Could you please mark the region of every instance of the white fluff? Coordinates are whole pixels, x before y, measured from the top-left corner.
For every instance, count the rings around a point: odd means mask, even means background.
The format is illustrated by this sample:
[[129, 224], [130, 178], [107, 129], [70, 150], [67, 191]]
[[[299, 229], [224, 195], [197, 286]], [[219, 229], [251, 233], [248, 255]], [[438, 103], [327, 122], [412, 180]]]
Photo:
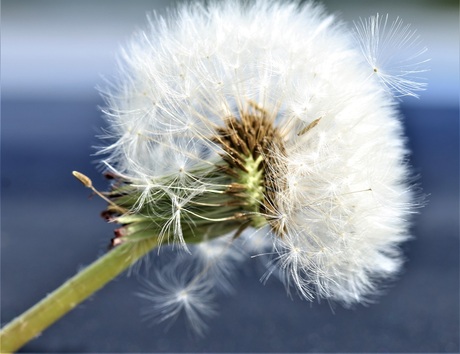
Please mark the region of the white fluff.
[[[407, 181], [406, 150], [394, 98], [388, 94], [389, 78], [382, 83], [369, 79], [369, 64], [352, 32], [333, 16], [326, 15], [320, 6], [310, 3], [300, 6], [296, 3], [259, 0], [248, 6], [236, 1], [212, 2], [207, 8], [200, 4], [183, 5], [167, 19], [151, 17], [147, 31], [138, 33], [123, 54], [119, 83], [106, 95], [108, 104], [107, 113], [113, 143], [100, 151], [108, 156], [104, 163], [144, 191], [140, 205], [148, 201], [150, 190], [166, 175], [186, 189], [174, 214], [187, 213], [185, 203], [204, 187], [211, 188], [212, 182], [194, 172], [198, 166], [216, 164], [222, 148], [210, 139], [229, 115], [237, 116], [254, 102], [269, 114], [276, 115], [275, 124], [282, 136], [286, 152], [278, 155], [277, 165], [267, 167], [282, 176], [285, 186], [275, 197], [276, 214], [269, 221], [284, 225], [285, 234], [273, 236], [273, 248], [276, 253], [275, 263], [283, 270], [285, 284], [294, 286], [303, 298], [312, 299], [316, 296], [349, 304], [362, 301], [375, 292], [378, 280], [396, 274], [401, 266], [399, 244], [408, 238], [408, 219], [414, 208], [413, 195]], [[421, 88], [412, 80], [412, 87], [402, 86], [400, 93], [409, 94]], [[180, 230], [180, 219], [172, 215], [169, 227]], [[368, 32], [365, 41], [378, 41], [378, 33]], [[174, 193], [163, 185], [164, 193]], [[316, 119], [318, 124], [306, 129]]]

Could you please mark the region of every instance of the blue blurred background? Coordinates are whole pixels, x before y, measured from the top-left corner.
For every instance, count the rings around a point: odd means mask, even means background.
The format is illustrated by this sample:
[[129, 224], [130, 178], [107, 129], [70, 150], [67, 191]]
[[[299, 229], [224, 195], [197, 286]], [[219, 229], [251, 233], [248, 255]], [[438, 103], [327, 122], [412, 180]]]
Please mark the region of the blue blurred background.
[[[398, 16], [416, 28], [429, 50], [431, 71], [425, 73], [430, 87], [419, 100], [406, 98], [401, 106], [412, 155], [412, 163], [429, 201], [414, 222], [414, 239], [404, 246], [407, 262], [404, 272], [376, 304], [345, 310], [339, 306], [332, 309], [328, 303], [308, 303], [287, 297], [282, 284], [271, 280], [264, 286], [259, 282], [260, 272], [249, 259], [241, 268], [234, 296], [219, 297], [219, 316], [209, 321], [210, 329], [206, 338], [197, 340], [189, 336], [181, 318], [167, 333], [159, 326], [144, 322], [139, 315], [145, 304], [133, 294], [140, 288], [135, 277], [120, 277], [23, 348], [24, 352], [383, 352], [459, 352], [459, 344], [459, 6], [458, 1], [417, 0], [393, 1], [329, 1], [323, 1], [327, 8], [348, 22], [379, 13]], [[104, 253], [114, 226], [105, 224], [98, 214], [105, 206], [101, 200], [87, 198], [89, 193], [71, 175], [71, 170], [78, 170], [90, 176], [97, 187], [103, 191], [107, 184], [95, 168], [92, 146], [97, 145], [96, 135], [104, 124], [98, 106], [104, 105], [94, 86], [104, 85], [103, 76], [110, 78], [115, 72], [115, 55], [134, 30], [146, 24], [146, 12], [154, 10], [164, 14], [168, 1], [70, 0], [2, 0], [1, 8], [1, 323], [5, 323], [28, 308], [71, 276], [80, 268]]]

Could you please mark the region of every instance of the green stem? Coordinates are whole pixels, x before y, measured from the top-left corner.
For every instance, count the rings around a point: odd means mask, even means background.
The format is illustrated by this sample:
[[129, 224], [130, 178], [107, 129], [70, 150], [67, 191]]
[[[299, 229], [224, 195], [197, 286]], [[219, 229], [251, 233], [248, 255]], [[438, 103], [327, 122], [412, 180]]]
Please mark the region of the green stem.
[[127, 242], [118, 246], [100, 258], [68, 280], [57, 289], [27, 311], [13, 320], [0, 331], [0, 353], [11, 353], [17, 350], [30, 340], [38, 335], [44, 330], [110, 281], [154, 248], [157, 244], [156, 238], [151, 238], [135, 243]]

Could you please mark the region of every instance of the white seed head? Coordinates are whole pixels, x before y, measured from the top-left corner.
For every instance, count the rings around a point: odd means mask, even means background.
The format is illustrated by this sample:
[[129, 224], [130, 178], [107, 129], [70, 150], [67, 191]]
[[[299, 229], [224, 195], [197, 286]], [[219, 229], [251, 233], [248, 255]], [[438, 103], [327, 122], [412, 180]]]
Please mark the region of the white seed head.
[[[108, 106], [105, 112], [110, 125], [110, 144], [100, 151], [107, 156], [103, 162], [127, 184], [122, 188], [116, 187], [113, 200], [146, 218], [145, 225], [159, 225], [160, 235], [180, 243], [197, 242], [234, 232], [238, 235], [247, 227], [270, 229], [275, 262], [283, 272], [285, 283], [306, 299], [327, 298], [349, 304], [362, 301], [375, 292], [378, 281], [393, 275], [401, 268], [400, 243], [408, 238], [408, 218], [414, 209], [413, 194], [409, 185], [403, 132], [394, 101], [378, 81], [369, 79], [369, 65], [377, 68], [384, 85], [402, 95], [410, 95], [424, 87], [411, 76], [422, 70], [402, 67], [398, 74], [388, 73], [379, 63], [379, 51], [387, 52], [387, 40], [397, 38], [400, 49], [410, 45], [414, 33], [398, 21], [386, 32], [387, 19], [372, 18], [357, 25], [360, 44], [344, 25], [316, 4], [259, 0], [246, 5], [238, 1], [212, 2], [206, 7], [200, 4], [182, 5], [169, 19], [152, 18], [146, 31], [138, 33], [123, 53], [120, 81], [106, 95]], [[120, 192], [135, 193], [134, 201], [120, 196]], [[180, 299], [174, 305], [189, 303]]]

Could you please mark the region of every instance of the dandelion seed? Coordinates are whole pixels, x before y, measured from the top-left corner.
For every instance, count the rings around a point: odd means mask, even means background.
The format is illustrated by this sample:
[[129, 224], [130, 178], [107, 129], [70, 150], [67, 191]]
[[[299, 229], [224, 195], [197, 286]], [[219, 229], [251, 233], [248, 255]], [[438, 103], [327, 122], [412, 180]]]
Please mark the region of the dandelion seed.
[[213, 295], [210, 285], [204, 277], [196, 278], [191, 277], [193, 273], [190, 268], [184, 268], [177, 264], [173, 263], [160, 271], [156, 270], [154, 276], [155, 282], [147, 280], [143, 281], [144, 290], [137, 295], [148, 301], [150, 306], [146, 307], [143, 312], [143, 316], [148, 320], [154, 320], [160, 323], [166, 323], [166, 329], [170, 326], [179, 315], [183, 312], [192, 330], [199, 335], [203, 335], [207, 328], [205, 319], [213, 316], [216, 312], [212, 305]]
[[197, 245], [194, 254], [197, 258], [200, 264], [201, 271], [207, 273], [206, 275], [216, 288], [228, 294], [233, 293], [234, 289], [232, 283], [232, 279], [235, 275], [235, 269], [245, 258], [244, 253], [236, 247], [232, 239], [228, 236], [224, 236], [207, 242], [202, 242]]
[[369, 18], [355, 22], [355, 33], [363, 55], [375, 75], [389, 92], [397, 97], [408, 96], [418, 97], [417, 91], [421, 91], [425, 90], [427, 85], [419, 75], [429, 70], [426, 65], [429, 59], [423, 58], [428, 48], [421, 46], [420, 39], [416, 31], [411, 29], [410, 25], [404, 25], [402, 21], [399, 17], [390, 25], [388, 13], [385, 17], [378, 14]]
[[[238, 1], [212, 2], [207, 6], [189, 4], [180, 6], [169, 20], [151, 20], [148, 31], [139, 33], [124, 53], [120, 83], [106, 93], [108, 106], [105, 110], [110, 125], [106, 138], [111, 142], [99, 152], [105, 156], [103, 163], [115, 176], [111, 189], [106, 195], [119, 209], [109, 205], [106, 214], [122, 225], [122, 238], [116, 238], [113, 244], [157, 237], [161, 243], [198, 244], [197, 251], [214, 265], [200, 268], [225, 273], [231, 272], [226, 259], [212, 247], [222, 250], [219, 238], [230, 235], [233, 242], [245, 234], [265, 233], [263, 245], [269, 240], [274, 257], [266, 276], [279, 271], [288, 290], [293, 287], [302, 298], [336, 300], [346, 305], [364, 301], [378, 292], [380, 281], [392, 277], [401, 267], [399, 245], [409, 237], [407, 220], [417, 205], [410, 184], [403, 133], [393, 98], [368, 78], [369, 67], [396, 96], [411, 95], [425, 86], [413, 77], [423, 71], [417, 62], [412, 68], [409, 63], [424, 51], [409, 55], [396, 71], [388, 69], [381, 54], [392, 56], [388, 51], [390, 42], [397, 42], [397, 49], [411, 49], [416, 34], [399, 20], [387, 31], [387, 18], [375, 17], [356, 25], [360, 44], [355, 46], [341, 26], [317, 4], [258, 0], [248, 5]], [[184, 309], [190, 321], [202, 331], [202, 315], [208, 311], [209, 285], [203, 272], [192, 282], [180, 274], [157, 272], [158, 279], [147, 283], [154, 309], [160, 321], [175, 317]]]

